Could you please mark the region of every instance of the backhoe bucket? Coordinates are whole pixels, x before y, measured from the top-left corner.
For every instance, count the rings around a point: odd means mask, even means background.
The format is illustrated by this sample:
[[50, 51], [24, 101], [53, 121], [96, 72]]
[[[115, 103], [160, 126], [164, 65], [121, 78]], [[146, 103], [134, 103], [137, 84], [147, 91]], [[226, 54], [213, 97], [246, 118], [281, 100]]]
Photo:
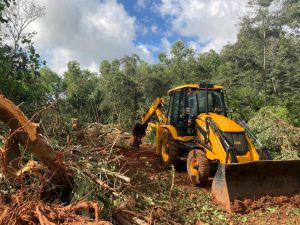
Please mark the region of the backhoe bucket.
[[142, 143], [141, 139], [146, 135], [147, 124], [143, 125], [139, 123], [136, 123], [132, 131], [133, 137], [132, 146], [135, 147], [140, 147], [138, 146]]
[[212, 193], [216, 202], [221, 204], [227, 211], [231, 212], [231, 203], [236, 199], [242, 200], [246, 198], [255, 199], [264, 196], [289, 196], [300, 193], [300, 160], [285, 160], [277, 161], [267, 160], [265, 161], [255, 161], [246, 163], [232, 164], [220, 164], [213, 181], [212, 186]]
[[136, 123], [134, 127], [133, 128], [132, 134], [135, 136], [144, 137], [146, 135], [146, 131], [148, 124], [142, 125], [144, 124]]

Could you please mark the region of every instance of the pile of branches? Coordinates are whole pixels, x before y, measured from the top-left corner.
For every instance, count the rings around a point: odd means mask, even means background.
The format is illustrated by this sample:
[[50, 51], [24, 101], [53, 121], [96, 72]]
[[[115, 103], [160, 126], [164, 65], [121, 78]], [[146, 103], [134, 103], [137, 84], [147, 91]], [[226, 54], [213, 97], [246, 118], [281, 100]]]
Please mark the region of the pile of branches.
[[[74, 186], [72, 200], [76, 202], [85, 199], [89, 201], [97, 201], [102, 209], [102, 217], [112, 222], [124, 224], [124, 221], [131, 221], [131, 218], [125, 218], [122, 214], [123, 211], [135, 207], [136, 202], [133, 197], [135, 194], [130, 183], [131, 179], [126, 174], [125, 165], [126, 163], [122, 155], [117, 152], [121, 150], [115, 146], [98, 147], [94, 147], [91, 145], [80, 146], [82, 145], [73, 145], [64, 149], [64, 153], [66, 158], [66, 163], [70, 169], [71, 167], [74, 174]], [[128, 222], [126, 223], [133, 224], [132, 222]]]
[[1, 190], [0, 197], [0, 224], [81, 224], [87, 223], [94, 224], [112, 224], [102, 220], [100, 220], [101, 216], [99, 203], [96, 201], [89, 201], [83, 198], [77, 201], [73, 201], [68, 197], [67, 201], [60, 193], [56, 193], [57, 189], [57, 185], [52, 180], [53, 173], [45, 166], [35, 161], [30, 160], [26, 166], [29, 169], [23, 170], [19, 177], [19, 182], [11, 182], [1, 174], [1, 188], [7, 188]]
[[132, 141], [132, 137], [131, 133], [123, 132], [121, 127], [119, 125], [111, 124], [89, 123], [87, 123], [80, 129], [74, 132], [74, 139], [75, 143], [83, 145], [90, 145], [93, 147], [103, 147], [107, 148], [112, 146], [115, 147], [123, 148], [127, 148], [131, 147]]
[[[29, 119], [25, 115], [15, 104], [0, 94], [0, 120], [8, 127], [8, 131], [2, 141], [3, 145], [0, 149], [0, 177], [1, 181], [0, 204], [0, 224], [72, 224], [76, 223], [111, 224], [107, 222], [100, 221], [100, 207], [98, 202], [82, 199], [76, 202], [72, 201], [72, 194], [74, 186], [74, 174], [71, 168], [65, 162], [63, 152], [58, 152], [53, 149], [46, 138], [39, 133], [40, 124], [33, 122], [35, 116], [48, 108], [42, 109], [36, 113]], [[84, 215], [83, 211], [87, 211], [89, 215]]]
[[288, 113], [287, 109], [281, 107], [277, 107], [267, 106], [269, 107], [264, 107], [249, 121], [249, 125], [252, 130], [257, 136], [271, 151], [275, 159], [300, 159], [300, 145], [299, 141], [300, 137], [300, 128], [293, 126], [291, 122], [288, 119]]
[[[48, 141], [39, 131], [40, 124], [32, 122], [36, 115], [45, 109], [35, 114], [32, 118], [28, 119], [19, 108], [3, 96], [0, 96], [0, 120], [9, 127], [9, 131], [3, 140], [4, 145], [0, 150], [0, 179], [1, 183], [0, 200], [0, 224], [105, 224], [115, 223], [122, 224], [148, 224], [148, 219], [130, 210], [135, 208], [136, 202], [136, 192], [130, 183], [130, 178], [126, 176], [123, 157], [117, 152], [125, 149], [131, 145], [130, 134], [121, 131], [121, 129], [113, 125], [91, 124], [72, 134], [73, 141], [57, 149], [52, 148]], [[47, 130], [46, 123], [42, 129]], [[104, 219], [109, 222], [100, 220]]]

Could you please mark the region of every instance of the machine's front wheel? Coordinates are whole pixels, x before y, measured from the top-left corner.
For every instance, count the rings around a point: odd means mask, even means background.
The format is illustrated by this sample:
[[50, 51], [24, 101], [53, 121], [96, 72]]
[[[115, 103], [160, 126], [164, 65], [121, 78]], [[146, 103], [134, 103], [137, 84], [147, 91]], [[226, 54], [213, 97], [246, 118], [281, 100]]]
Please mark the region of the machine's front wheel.
[[206, 156], [204, 151], [200, 150], [196, 149], [198, 150], [191, 150], [188, 155], [187, 160], [187, 170], [189, 177], [193, 184], [200, 185], [204, 185], [208, 180], [210, 172], [210, 167], [209, 162]]
[[171, 165], [178, 166], [179, 162], [178, 155], [179, 157], [180, 150], [174, 143], [174, 142], [170, 134], [167, 133], [162, 136], [160, 147], [161, 145], [160, 150], [161, 160], [164, 167], [169, 168]]

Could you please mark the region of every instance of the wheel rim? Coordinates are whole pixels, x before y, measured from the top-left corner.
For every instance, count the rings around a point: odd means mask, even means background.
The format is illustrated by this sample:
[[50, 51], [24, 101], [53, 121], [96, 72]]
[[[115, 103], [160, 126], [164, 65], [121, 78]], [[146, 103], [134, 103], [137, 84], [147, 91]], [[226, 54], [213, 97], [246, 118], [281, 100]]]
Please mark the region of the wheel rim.
[[164, 161], [168, 161], [169, 159], [169, 144], [164, 141], [162, 147], [162, 157]]
[[191, 170], [192, 175], [197, 176], [199, 175], [198, 169], [195, 168], [197, 164], [198, 164], [196, 159], [195, 158], [191, 160], [189, 167], [190, 167], [190, 172]]

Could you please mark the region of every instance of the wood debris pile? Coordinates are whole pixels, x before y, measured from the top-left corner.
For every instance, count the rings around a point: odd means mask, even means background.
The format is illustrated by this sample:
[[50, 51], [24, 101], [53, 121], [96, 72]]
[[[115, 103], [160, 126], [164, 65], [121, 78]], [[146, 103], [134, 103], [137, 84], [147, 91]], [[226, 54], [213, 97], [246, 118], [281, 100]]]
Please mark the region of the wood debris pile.
[[113, 125], [104, 125], [96, 123], [88, 124], [82, 128], [71, 133], [71, 141], [57, 151], [53, 149], [46, 138], [39, 133], [39, 124], [33, 122], [34, 118], [28, 119], [19, 108], [3, 96], [0, 96], [0, 119], [9, 128], [9, 132], [2, 139], [4, 144], [0, 149], [0, 224], [108, 224], [112, 223], [123, 224], [148, 224], [144, 217], [130, 210], [135, 208], [137, 193], [131, 185], [124, 166], [125, 162], [124, 157], [117, 152], [131, 147], [132, 140], [130, 134], [121, 131], [120, 127]]
[[106, 124], [108, 125], [97, 123], [89, 123], [85, 125], [84, 126], [84, 127], [74, 132], [74, 137], [76, 138], [75, 143], [83, 145], [90, 145], [93, 147], [111, 147], [130, 148], [132, 144], [132, 137], [131, 133], [123, 132], [120, 126], [112, 124]]
[[[83, 196], [75, 201], [73, 201], [77, 184], [74, 183], [75, 177], [75, 166], [65, 160], [65, 151], [58, 152], [53, 149], [48, 142], [39, 132], [39, 124], [33, 122], [34, 118], [39, 112], [29, 119], [23, 113], [13, 102], [0, 95], [0, 119], [9, 129], [7, 134], [3, 139], [3, 145], [0, 149], [0, 179], [1, 183], [0, 202], [0, 224], [81, 224], [85, 223], [96, 224], [111, 224], [108, 222], [101, 221], [100, 207], [98, 202], [94, 200], [89, 200]], [[104, 184], [100, 177], [99, 183]], [[74, 162], [79, 160], [73, 158]]]

